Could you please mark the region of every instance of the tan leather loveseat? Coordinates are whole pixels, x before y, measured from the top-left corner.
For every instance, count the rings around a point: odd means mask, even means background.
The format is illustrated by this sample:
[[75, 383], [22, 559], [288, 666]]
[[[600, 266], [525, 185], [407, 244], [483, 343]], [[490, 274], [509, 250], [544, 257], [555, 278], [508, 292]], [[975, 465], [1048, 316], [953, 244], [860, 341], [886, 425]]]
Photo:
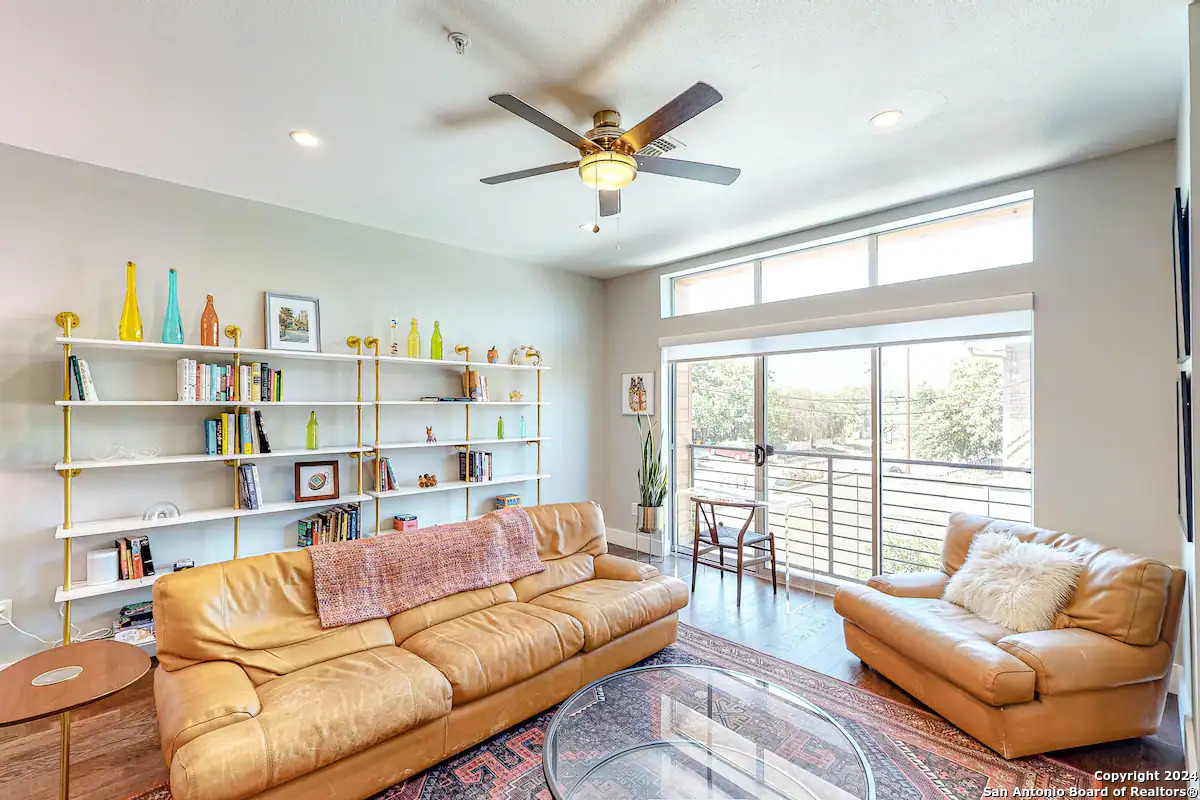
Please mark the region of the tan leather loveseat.
[[676, 640], [677, 611], [688, 603], [686, 585], [644, 564], [607, 554], [603, 516], [595, 502], [529, 507], [545, 571], [513, 582], [451, 596], [390, 617], [322, 631], [316, 611], [311, 560], [306, 552], [273, 554], [216, 564], [165, 576], [153, 587], [159, 662], [154, 687], [161, 743], [174, 800], [240, 800], [244, 798], [364, 798], [549, 707], [592, 680], [638, 662]]
[[[873, 577], [867, 585], [838, 588], [834, 609], [843, 617], [846, 646], [872, 667], [957, 726], [1007, 758], [1151, 734], [1157, 730], [1165, 703], [1186, 575], [1157, 561], [1066, 534], [957, 513], [951, 518], [943, 546], [941, 571]], [[1020, 634], [983, 620], [965, 609], [940, 599], [948, 578], [964, 564], [972, 538], [985, 529], [1007, 531], [1022, 540], [1042, 543], [1077, 554], [1086, 565], [1073, 598], [1058, 616], [1053, 630]]]

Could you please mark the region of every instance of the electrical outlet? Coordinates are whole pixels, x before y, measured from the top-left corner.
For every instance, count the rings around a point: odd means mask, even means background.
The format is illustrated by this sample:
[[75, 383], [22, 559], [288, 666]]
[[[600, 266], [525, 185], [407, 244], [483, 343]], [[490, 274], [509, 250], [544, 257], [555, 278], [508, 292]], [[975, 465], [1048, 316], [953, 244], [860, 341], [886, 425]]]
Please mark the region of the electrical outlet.
[[637, 515], [638, 503], [636, 502], [631, 502], [631, 509], [630, 513], [632, 517]]
[[8, 624], [12, 619], [12, 608], [13, 602], [10, 598], [4, 600], [0, 600], [0, 625]]

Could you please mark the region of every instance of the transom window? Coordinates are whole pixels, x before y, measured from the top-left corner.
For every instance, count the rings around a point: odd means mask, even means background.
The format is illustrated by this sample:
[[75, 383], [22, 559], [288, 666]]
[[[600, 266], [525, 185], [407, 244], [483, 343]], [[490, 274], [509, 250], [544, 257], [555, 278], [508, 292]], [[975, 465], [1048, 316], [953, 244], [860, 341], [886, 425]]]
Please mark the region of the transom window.
[[665, 276], [664, 281], [664, 316], [678, 316], [820, 295], [1033, 262], [1033, 199], [1031, 191], [840, 236], [836, 241], [824, 240], [732, 264]]

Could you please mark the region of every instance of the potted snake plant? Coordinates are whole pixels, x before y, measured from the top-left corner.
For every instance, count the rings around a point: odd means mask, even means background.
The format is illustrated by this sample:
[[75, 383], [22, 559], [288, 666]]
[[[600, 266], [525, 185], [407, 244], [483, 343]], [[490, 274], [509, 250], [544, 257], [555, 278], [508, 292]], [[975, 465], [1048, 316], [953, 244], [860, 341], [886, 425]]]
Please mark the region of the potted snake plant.
[[638, 530], [644, 533], [653, 533], [661, 530], [663, 509], [667, 490], [667, 470], [662, 458], [662, 436], [655, 423], [648, 421], [644, 426], [641, 414], [637, 419], [641, 451], [641, 464], [637, 474], [639, 487]]

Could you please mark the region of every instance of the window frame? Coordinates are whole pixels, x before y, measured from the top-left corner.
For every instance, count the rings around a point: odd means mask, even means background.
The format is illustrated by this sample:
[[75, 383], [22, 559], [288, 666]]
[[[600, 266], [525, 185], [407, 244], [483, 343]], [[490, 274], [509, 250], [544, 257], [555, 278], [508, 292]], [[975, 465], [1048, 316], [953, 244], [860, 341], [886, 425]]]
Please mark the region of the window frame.
[[[764, 261], [859, 239], [866, 239], [868, 255], [868, 284], [862, 288], [876, 288], [882, 285], [896, 285], [912, 281], [901, 281], [879, 284], [879, 236], [949, 221], [987, 211], [1034, 202], [1034, 191], [1026, 190], [976, 202], [835, 235], [761, 252], [755, 255], [723, 260], [665, 274], [660, 278], [661, 318], [711, 313], [727, 308], [689, 314], [678, 314], [675, 301], [677, 280], [707, 273], [753, 264], [753, 301], [751, 305], [731, 306], [730, 309], [751, 307], [760, 305], [843, 293], [837, 292], [768, 301], [763, 300], [762, 266]], [[969, 270], [935, 277], [944, 277], [991, 270], [1004, 267], [988, 267], [978, 270]]]

